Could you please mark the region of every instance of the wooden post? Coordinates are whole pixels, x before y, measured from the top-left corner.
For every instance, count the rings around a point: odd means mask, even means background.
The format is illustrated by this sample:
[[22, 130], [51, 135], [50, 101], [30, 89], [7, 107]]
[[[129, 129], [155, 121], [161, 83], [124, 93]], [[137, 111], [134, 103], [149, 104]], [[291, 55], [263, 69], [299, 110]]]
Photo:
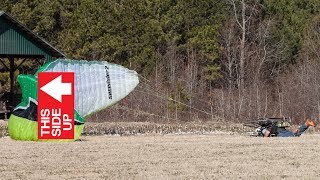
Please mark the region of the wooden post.
[[[12, 108], [14, 105], [14, 74], [15, 70], [14, 63], [14, 59], [13, 57], [9, 57], [10, 67], [10, 89], [9, 106]], [[10, 110], [12, 110], [11, 108]]]

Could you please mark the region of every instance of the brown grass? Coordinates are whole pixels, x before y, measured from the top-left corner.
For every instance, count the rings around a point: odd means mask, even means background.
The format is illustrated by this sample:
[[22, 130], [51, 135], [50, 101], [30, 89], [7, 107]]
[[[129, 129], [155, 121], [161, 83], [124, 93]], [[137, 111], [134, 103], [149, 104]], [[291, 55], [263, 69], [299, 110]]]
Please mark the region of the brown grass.
[[7, 122], [7, 121], [0, 120], [0, 138], [8, 135]]
[[170, 178], [179, 179], [281, 179], [294, 179], [299, 178], [316, 179], [320, 178], [319, 166], [320, 162], [320, 147], [319, 134], [305, 135], [298, 138], [259, 138], [236, 135], [212, 135], [177, 135], [103, 136], [83, 136], [81, 141], [69, 143], [28, 142], [14, 141], [8, 137], [0, 138], [0, 175], [1, 179], [95, 179], [166, 179]]
[[[164, 123], [142, 122], [86, 122], [82, 135], [134, 135], [147, 134], [145, 135], [156, 134], [162, 135], [169, 134], [202, 134], [215, 133], [240, 134], [245, 134], [249, 131], [254, 131], [254, 128], [247, 127], [242, 124], [238, 123], [216, 122], [208, 121], [204, 122], [198, 121], [196, 122], [173, 122]], [[7, 121], [0, 121], [0, 137], [8, 136]], [[310, 128], [310, 132], [314, 133], [320, 131], [318, 126], [317, 128]], [[298, 127], [296, 126], [292, 126], [292, 130]]]
[[87, 122], [84, 129], [83, 134], [86, 135], [112, 135], [116, 134], [121, 135], [126, 135], [147, 134], [159, 134], [164, 135], [162, 134], [183, 133], [190, 133], [201, 134], [221, 131], [231, 133], [239, 133], [251, 130], [251, 128], [246, 127], [241, 124], [221, 122], [212, 122], [186, 122], [164, 123], [140, 122], [104, 122], [100, 123], [96, 122]]
[[[251, 130], [247, 127], [246, 127], [241, 124], [221, 122], [197, 122], [173, 122], [163, 123], [141, 122], [86, 122], [82, 135], [126, 135], [149, 134], [159, 134], [184, 133], [190, 133], [201, 134], [221, 131], [231, 133], [239, 133]], [[8, 135], [7, 128], [7, 122], [4, 120], [2, 124], [0, 121], [0, 137]]]

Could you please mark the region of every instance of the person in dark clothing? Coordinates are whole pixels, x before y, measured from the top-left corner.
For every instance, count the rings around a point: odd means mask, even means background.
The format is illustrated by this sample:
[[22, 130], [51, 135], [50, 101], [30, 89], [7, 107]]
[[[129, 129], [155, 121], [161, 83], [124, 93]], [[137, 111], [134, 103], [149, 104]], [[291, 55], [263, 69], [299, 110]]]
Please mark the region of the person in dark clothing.
[[315, 121], [313, 120], [307, 119], [306, 122], [299, 126], [299, 127], [296, 131], [284, 130], [278, 131], [276, 126], [274, 126], [268, 129], [263, 129], [262, 132], [265, 138], [266, 137], [270, 137], [272, 133], [273, 134], [276, 134], [277, 137], [297, 137], [304, 133], [309, 127], [315, 127], [316, 125]]

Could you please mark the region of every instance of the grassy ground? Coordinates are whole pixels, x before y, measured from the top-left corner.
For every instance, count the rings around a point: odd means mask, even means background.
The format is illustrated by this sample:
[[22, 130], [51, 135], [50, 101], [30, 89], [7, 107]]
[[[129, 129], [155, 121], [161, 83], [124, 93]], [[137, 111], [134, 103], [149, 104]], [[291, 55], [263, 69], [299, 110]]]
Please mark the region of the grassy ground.
[[221, 122], [213, 122], [207, 121], [209, 122], [177, 122], [161, 123], [139, 122], [113, 122], [93, 123], [87, 122], [85, 126], [83, 133], [85, 135], [115, 135], [113, 134], [122, 135], [126, 135], [147, 134], [160, 134], [185, 133], [203, 134], [204, 133], [218, 132], [239, 133], [251, 130], [251, 128], [246, 127], [241, 124]]
[[0, 138], [8, 135], [7, 122], [7, 121], [0, 120]]
[[320, 134], [307, 134], [298, 138], [265, 138], [249, 137], [240, 135], [218, 134], [213, 133], [209, 135], [149, 135], [127, 136], [83, 136], [81, 141], [69, 143], [37, 142], [25, 142], [12, 140], [8, 137], [0, 138], [0, 175], [1, 179], [80, 179], [180, 179], [283, 179], [293, 179], [297, 178], [316, 179], [320, 178], [319, 166], [320, 162], [320, 140]]
[[[238, 133], [248, 131], [252, 128], [245, 127], [241, 124], [221, 122], [213, 122], [207, 121], [209, 122], [179, 122], [171, 123], [173, 122], [163, 123], [136, 122], [105, 122], [101, 123], [95, 122], [86, 122], [82, 135], [126, 135], [149, 134], [159, 134], [164, 135], [162, 134], [181, 133], [192, 133], [199, 134], [215, 132], [221, 132]], [[0, 137], [8, 135], [7, 128], [7, 122], [1, 120], [0, 125]]]
[[[185, 133], [192, 134], [202, 134], [223, 132], [231, 134], [241, 134], [249, 131], [253, 131], [255, 128], [250, 128], [243, 125], [239, 123], [215, 122], [210, 121], [204, 122], [196, 121], [198, 122], [166, 122], [159, 123], [145, 122], [86, 122], [82, 135], [129, 135], [152, 134], [157, 134], [161, 135], [168, 134], [181, 134]], [[8, 135], [7, 126], [7, 121], [0, 121], [0, 137], [6, 136]], [[320, 131], [319, 127], [311, 130], [318, 132]], [[297, 128], [294, 125], [293, 128]]]

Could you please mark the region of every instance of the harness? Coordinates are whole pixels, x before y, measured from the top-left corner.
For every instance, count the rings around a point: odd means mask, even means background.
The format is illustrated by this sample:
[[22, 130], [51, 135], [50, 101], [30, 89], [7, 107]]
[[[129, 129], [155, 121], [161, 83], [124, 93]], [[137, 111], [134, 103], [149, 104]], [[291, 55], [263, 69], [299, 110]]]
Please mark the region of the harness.
[[271, 127], [268, 128], [269, 133], [270, 132], [269, 136], [277, 136], [279, 132], [278, 131], [278, 126], [274, 124], [272, 124]]

